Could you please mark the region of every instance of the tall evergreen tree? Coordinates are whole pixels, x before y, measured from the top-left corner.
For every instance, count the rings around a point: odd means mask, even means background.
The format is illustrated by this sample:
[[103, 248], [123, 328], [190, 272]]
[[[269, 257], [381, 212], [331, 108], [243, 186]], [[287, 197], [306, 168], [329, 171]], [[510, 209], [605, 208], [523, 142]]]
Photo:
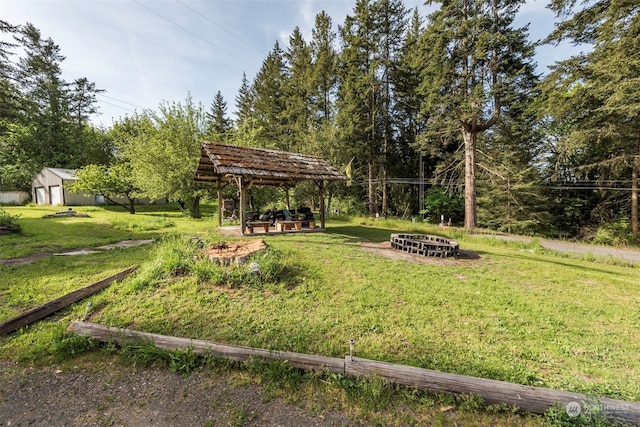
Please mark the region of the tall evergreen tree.
[[224, 142], [228, 140], [230, 135], [229, 134], [233, 128], [231, 119], [227, 115], [227, 104], [221, 92], [217, 91], [209, 110], [206, 114], [207, 124], [207, 138], [220, 142]]
[[[21, 96], [18, 88], [14, 81], [16, 69], [15, 65], [10, 59], [15, 53], [16, 44], [8, 41], [0, 41], [0, 135], [3, 131], [3, 127], [9, 123], [17, 121], [20, 117], [20, 100]], [[4, 35], [9, 37], [17, 35], [18, 28], [0, 19], [0, 35]]]
[[511, 109], [500, 117], [492, 132], [485, 132], [478, 142], [478, 198], [479, 202], [478, 213], [479, 219], [482, 224], [501, 231], [531, 234], [550, 231], [552, 223], [550, 219], [548, 191], [543, 188], [541, 171], [536, 165], [540, 163], [545, 154], [545, 147], [537, 118], [534, 98], [539, 95], [538, 91], [532, 90], [529, 94], [524, 94], [517, 107], [514, 103]]
[[312, 113], [317, 122], [321, 124], [326, 124], [333, 116], [335, 112], [334, 104], [335, 100], [337, 79], [337, 53], [334, 47], [336, 35], [332, 29], [332, 22], [331, 17], [324, 11], [315, 16], [315, 24], [312, 30], [312, 38], [310, 45], [312, 60], [313, 85], [312, 100], [314, 107]]
[[341, 30], [341, 36], [343, 45], [339, 61], [339, 83], [337, 104], [338, 110], [336, 120], [340, 133], [340, 137], [349, 148], [349, 154], [356, 158], [357, 163], [366, 168], [368, 186], [367, 187], [368, 209], [371, 215], [378, 213], [376, 182], [380, 151], [378, 136], [376, 130], [376, 115], [380, 112], [379, 105], [380, 99], [377, 92], [380, 86], [376, 70], [376, 53], [380, 42], [376, 37], [375, 22], [371, 0], [358, 0], [355, 5], [353, 15], [348, 15]]
[[373, 5], [375, 16], [377, 35], [380, 44], [376, 60], [376, 73], [379, 77], [380, 83], [379, 94], [381, 107], [380, 116], [381, 162], [380, 160], [382, 192], [381, 210], [383, 214], [387, 215], [389, 208], [388, 186], [387, 182], [391, 156], [397, 153], [399, 148], [396, 144], [397, 128], [392, 116], [395, 105], [395, 70], [397, 69], [405, 34], [407, 12], [401, 0], [378, 0]]
[[244, 146], [255, 146], [262, 129], [258, 124], [254, 114], [255, 108], [255, 91], [244, 73], [243, 74], [241, 86], [235, 99], [236, 111], [235, 130], [232, 140], [234, 144]]
[[69, 159], [75, 154], [74, 149], [69, 142], [70, 131], [69, 120], [69, 91], [66, 84], [61, 75], [61, 64], [65, 58], [61, 53], [58, 45], [51, 39], [43, 39], [39, 30], [28, 22], [21, 30], [20, 41], [25, 50], [25, 54], [19, 63], [18, 78], [27, 101], [26, 108], [26, 121], [33, 126], [33, 140], [29, 148], [31, 157], [36, 165], [42, 165], [46, 164], [56, 167], [70, 167]]
[[[398, 133], [398, 147], [396, 156], [392, 161], [391, 165], [395, 170], [396, 176], [407, 177], [418, 177], [417, 198], [413, 194], [413, 199], [418, 201], [418, 205], [414, 202], [412, 211], [415, 212], [424, 209], [424, 189], [425, 171], [430, 171], [432, 167], [427, 167], [424, 155], [420, 152], [417, 142], [418, 134], [423, 131], [425, 121], [420, 115], [422, 97], [417, 90], [421, 82], [421, 72], [423, 65], [420, 46], [420, 38], [423, 31], [423, 22], [417, 8], [413, 11], [395, 69], [392, 75], [394, 83], [394, 120]], [[410, 193], [411, 189], [405, 189], [405, 193]]]
[[96, 104], [96, 95], [105, 91], [97, 88], [94, 82], [90, 82], [87, 78], [79, 78], [74, 81], [69, 90], [68, 104], [67, 108], [69, 117], [69, 137], [70, 152], [66, 162], [69, 167], [78, 167], [88, 163], [95, 163], [100, 161], [100, 158], [93, 159], [88, 156], [93, 151], [91, 146], [101, 139], [89, 139], [95, 133], [90, 130], [89, 120], [91, 116], [98, 112]]
[[[105, 160], [109, 155], [110, 144], [89, 123], [89, 117], [97, 112], [95, 105], [95, 95], [101, 91], [85, 78], [80, 78], [69, 84], [62, 79], [61, 65], [65, 58], [52, 39], [44, 39], [39, 30], [31, 24], [16, 27], [0, 20], [0, 32], [13, 36], [14, 42], [0, 42], [0, 167], [4, 176], [3, 181], [8, 182], [12, 189], [29, 189], [32, 177], [44, 166], [51, 166], [77, 168], [81, 165]], [[105, 147], [96, 147], [103, 142]]]
[[424, 79], [420, 90], [425, 96], [424, 113], [430, 120], [425, 134], [426, 140], [459, 135], [464, 145], [465, 165], [465, 228], [470, 229], [477, 227], [476, 201], [476, 152], [478, 135], [494, 127], [502, 112], [510, 108], [514, 95], [524, 90], [522, 86], [528, 84], [532, 74], [533, 45], [527, 42], [527, 28], [512, 28], [513, 18], [524, 0], [430, 0], [426, 4], [440, 3], [440, 8], [429, 16], [429, 21], [423, 42], [425, 57]]
[[244, 121], [253, 117], [254, 104], [255, 100], [255, 95], [249, 81], [246, 76], [246, 73], [243, 72], [242, 81], [241, 85], [238, 91], [238, 94], [235, 99], [236, 111], [236, 126], [240, 127]]
[[289, 39], [289, 46], [284, 55], [286, 66], [286, 78], [283, 89], [283, 108], [282, 121], [286, 128], [284, 136], [287, 150], [299, 152], [307, 151], [307, 145], [305, 141], [311, 126], [311, 96], [313, 85], [311, 62], [311, 53], [298, 27], [296, 27]]
[[289, 142], [286, 137], [286, 127], [283, 122], [285, 106], [284, 101], [284, 87], [286, 79], [283, 53], [277, 41], [263, 62], [261, 67], [254, 79], [252, 87], [255, 95], [253, 116], [257, 127], [262, 128], [256, 145], [265, 148], [278, 149], [287, 150]]
[[593, 179], [597, 184], [608, 180], [625, 178], [630, 181], [630, 202], [626, 208], [630, 213], [631, 230], [636, 238], [640, 238], [638, 195], [638, 182], [640, 167], [640, 76], [640, 6], [637, 2], [604, 0], [584, 2], [582, 9], [574, 13], [575, 1], [563, 0], [553, 0], [551, 7], [560, 16], [569, 18], [561, 22], [548, 40], [554, 41], [567, 40], [577, 43], [593, 44], [593, 49], [589, 53], [577, 55], [556, 65], [555, 70], [547, 77], [545, 86], [549, 101], [547, 111], [568, 129], [562, 140], [561, 146], [567, 158], [580, 158], [579, 167], [573, 169], [580, 179]]

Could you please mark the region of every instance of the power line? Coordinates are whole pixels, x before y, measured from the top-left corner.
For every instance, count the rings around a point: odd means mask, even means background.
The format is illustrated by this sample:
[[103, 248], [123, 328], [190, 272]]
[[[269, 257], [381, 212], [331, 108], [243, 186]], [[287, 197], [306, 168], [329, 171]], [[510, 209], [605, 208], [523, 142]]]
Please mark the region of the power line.
[[247, 62], [247, 61], [217, 45], [209, 40], [203, 37], [183, 26], [175, 22], [161, 14], [145, 6], [137, 0], [130, 0], [139, 6], [178, 27], [208, 44], [218, 49], [232, 57], [240, 61], [249, 66], [254, 65]]
[[542, 188], [558, 190], [613, 190], [628, 191], [632, 191], [633, 189], [629, 187], [609, 187], [587, 186], [541, 186]]
[[[138, 105], [125, 101], [99, 93], [98, 96], [103, 97], [122, 103], [138, 108], [145, 110], [144, 109], [146, 108], [139, 105]], [[106, 101], [102, 101], [100, 102], [105, 102], [106, 104]]]
[[213, 21], [196, 10], [187, 5], [179, 0], [174, 0], [178, 3], [215, 26], [219, 28], [233, 37], [262, 54], [265, 54], [261, 49], [253, 45], [247, 41], [236, 35], [230, 31]]
[[100, 100], [99, 102], [110, 105], [115, 107], [120, 108], [124, 110], [132, 112], [137, 112], [134, 110], [130, 110], [132, 109], [128, 108], [115, 104], [108, 102], [109, 101]]

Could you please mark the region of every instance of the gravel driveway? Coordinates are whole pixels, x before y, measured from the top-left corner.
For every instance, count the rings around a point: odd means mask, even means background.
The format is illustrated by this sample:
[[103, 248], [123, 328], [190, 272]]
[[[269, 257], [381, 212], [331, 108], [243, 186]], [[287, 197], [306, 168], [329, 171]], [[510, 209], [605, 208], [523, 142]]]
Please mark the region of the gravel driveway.
[[131, 367], [113, 363], [99, 369], [73, 368], [64, 371], [57, 367], [25, 368], [8, 361], [0, 361], [0, 426], [128, 426], [132, 427], [165, 426], [355, 426], [362, 425], [339, 412], [328, 410], [314, 410], [285, 402], [279, 398], [270, 398], [262, 387], [248, 380], [239, 380], [243, 374], [199, 372], [186, 376], [171, 373], [167, 370]]
[[[560, 252], [576, 253], [583, 254], [591, 254], [600, 257], [609, 257], [618, 258], [633, 263], [640, 263], [640, 250], [628, 249], [622, 249], [610, 247], [580, 244], [556, 240], [538, 239], [542, 247]], [[476, 237], [484, 237], [491, 236], [503, 240], [529, 242], [533, 241], [532, 237], [513, 235], [489, 235], [477, 234]]]

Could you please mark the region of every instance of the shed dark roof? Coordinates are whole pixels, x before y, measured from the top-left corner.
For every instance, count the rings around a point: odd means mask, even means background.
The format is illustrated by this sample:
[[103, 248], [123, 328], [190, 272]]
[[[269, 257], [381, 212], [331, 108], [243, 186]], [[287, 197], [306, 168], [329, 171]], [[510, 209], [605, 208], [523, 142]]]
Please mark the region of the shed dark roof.
[[202, 141], [202, 153], [195, 178], [199, 182], [206, 182], [231, 181], [235, 175], [252, 180], [255, 185], [292, 185], [297, 182], [306, 180], [319, 181], [346, 180], [346, 175], [333, 167], [323, 160], [317, 157], [295, 153], [238, 146]]

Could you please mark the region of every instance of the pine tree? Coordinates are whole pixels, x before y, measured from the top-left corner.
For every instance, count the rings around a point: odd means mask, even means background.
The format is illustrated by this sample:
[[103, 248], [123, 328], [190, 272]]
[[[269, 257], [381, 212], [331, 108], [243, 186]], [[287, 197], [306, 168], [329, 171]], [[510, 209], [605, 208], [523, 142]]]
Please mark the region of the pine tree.
[[[391, 161], [391, 165], [395, 170], [396, 176], [407, 177], [418, 177], [419, 181], [417, 199], [413, 194], [412, 201], [414, 199], [412, 212], [417, 212], [424, 209], [424, 188], [425, 170], [428, 170], [424, 157], [424, 153], [419, 152], [417, 141], [418, 136], [423, 130], [425, 121], [420, 115], [422, 97], [417, 90], [421, 82], [421, 71], [423, 66], [420, 45], [420, 38], [423, 31], [423, 23], [417, 8], [413, 11], [395, 69], [393, 71], [392, 78], [394, 82], [394, 107], [393, 112], [398, 134], [398, 145], [396, 157]], [[404, 191], [411, 194], [411, 186]], [[418, 200], [418, 205], [414, 204], [416, 199]]]
[[252, 118], [254, 109], [255, 95], [253, 90], [246, 76], [246, 73], [243, 72], [241, 87], [239, 88], [238, 93], [235, 99], [236, 111], [236, 126], [239, 127], [247, 120]]
[[573, 14], [574, 1], [555, 0], [551, 6], [559, 16], [568, 16], [567, 20], [561, 22], [548, 40], [552, 41], [569, 40], [577, 44], [582, 43], [593, 44], [593, 50], [588, 53], [577, 55], [556, 65], [555, 70], [546, 78], [547, 112], [568, 129], [563, 136], [561, 147], [566, 157], [580, 160], [573, 169], [579, 178], [594, 179], [598, 184], [610, 179], [631, 178], [630, 204], [625, 208], [630, 210], [631, 231], [636, 238], [640, 238], [640, 227], [638, 215], [638, 179], [640, 167], [640, 75], [640, 5], [631, 1], [616, 2], [607, 0], [585, 2], [583, 9]]
[[516, 13], [523, 0], [430, 0], [428, 4], [440, 3], [440, 8], [429, 16], [429, 21], [423, 42], [425, 59], [424, 79], [420, 90], [425, 96], [424, 115], [430, 118], [426, 135], [427, 140], [445, 138], [455, 134], [460, 135], [464, 144], [465, 166], [465, 228], [470, 229], [477, 227], [476, 200], [476, 150], [478, 135], [492, 128], [498, 120], [502, 112], [510, 108], [513, 96], [524, 89], [532, 73], [533, 46], [527, 42], [527, 28], [511, 28]]
[[395, 89], [394, 72], [398, 66], [398, 61], [404, 41], [404, 35], [406, 28], [406, 18], [407, 12], [401, 0], [378, 0], [373, 6], [375, 16], [377, 35], [380, 44], [376, 60], [376, 73], [379, 77], [380, 84], [379, 91], [381, 108], [380, 115], [381, 160], [380, 161], [382, 190], [381, 212], [386, 216], [389, 210], [389, 197], [387, 179], [388, 179], [391, 156], [397, 152], [396, 140], [397, 128], [392, 117], [392, 113], [395, 108]]
[[68, 107], [70, 94], [66, 84], [61, 75], [61, 64], [65, 58], [61, 53], [58, 45], [51, 39], [42, 39], [40, 31], [29, 23], [22, 28], [19, 40], [25, 49], [25, 56], [19, 60], [18, 78], [27, 101], [26, 108], [26, 119], [33, 127], [33, 141], [30, 147], [30, 155], [36, 165], [47, 165], [57, 167], [69, 167], [69, 158], [73, 156], [73, 148], [69, 142], [70, 132]]
[[335, 110], [334, 106], [337, 80], [337, 53], [334, 47], [334, 43], [336, 35], [332, 30], [332, 24], [331, 17], [323, 11], [315, 17], [315, 25], [312, 31], [312, 39], [310, 43], [310, 47], [312, 56], [313, 88], [312, 96], [313, 108], [312, 113], [317, 123], [326, 124], [334, 116]]
[[284, 55], [286, 62], [287, 74], [283, 89], [283, 107], [282, 122], [286, 128], [285, 132], [286, 146], [287, 151], [305, 152], [308, 147], [305, 140], [311, 127], [311, 96], [313, 85], [311, 62], [311, 53], [298, 27], [296, 27], [289, 39], [289, 46]]
[[[20, 111], [21, 95], [15, 81], [15, 77], [16, 69], [15, 64], [11, 62], [11, 58], [15, 53], [16, 44], [8, 41], [0, 41], [0, 135], [6, 130], [5, 126], [10, 122], [15, 122], [19, 120], [21, 116]], [[0, 19], [0, 35], [14, 36], [18, 33], [18, 28]]]
[[542, 183], [541, 170], [536, 166], [545, 153], [546, 148], [537, 117], [536, 105], [534, 99], [540, 94], [533, 89], [529, 94], [524, 94], [517, 108], [514, 104], [508, 113], [502, 114], [492, 131], [484, 133], [478, 142], [478, 215], [481, 223], [491, 228], [510, 233], [533, 234], [550, 231], [549, 197]]
[[207, 138], [214, 141], [220, 142], [224, 142], [229, 139], [230, 135], [229, 134], [233, 128], [231, 120], [227, 115], [227, 104], [221, 92], [217, 91], [210, 107], [210, 111], [206, 113], [207, 123]]
[[287, 150], [289, 142], [286, 137], [286, 127], [283, 123], [284, 106], [285, 65], [282, 51], [277, 41], [265, 59], [253, 82], [252, 88], [255, 96], [253, 105], [254, 109], [253, 114], [255, 121], [255, 126], [262, 129], [256, 144], [260, 147], [274, 149]]
[[378, 213], [376, 186], [376, 177], [379, 164], [380, 145], [376, 129], [376, 116], [379, 112], [380, 97], [377, 92], [380, 86], [376, 70], [376, 54], [380, 41], [376, 38], [375, 23], [371, 1], [367, 0], [357, 0], [353, 15], [348, 15], [341, 30], [343, 45], [339, 61], [339, 83], [337, 105], [338, 109], [337, 120], [341, 139], [348, 147], [349, 154], [356, 158], [356, 163], [366, 167], [368, 184], [367, 188], [368, 208], [370, 215]]

